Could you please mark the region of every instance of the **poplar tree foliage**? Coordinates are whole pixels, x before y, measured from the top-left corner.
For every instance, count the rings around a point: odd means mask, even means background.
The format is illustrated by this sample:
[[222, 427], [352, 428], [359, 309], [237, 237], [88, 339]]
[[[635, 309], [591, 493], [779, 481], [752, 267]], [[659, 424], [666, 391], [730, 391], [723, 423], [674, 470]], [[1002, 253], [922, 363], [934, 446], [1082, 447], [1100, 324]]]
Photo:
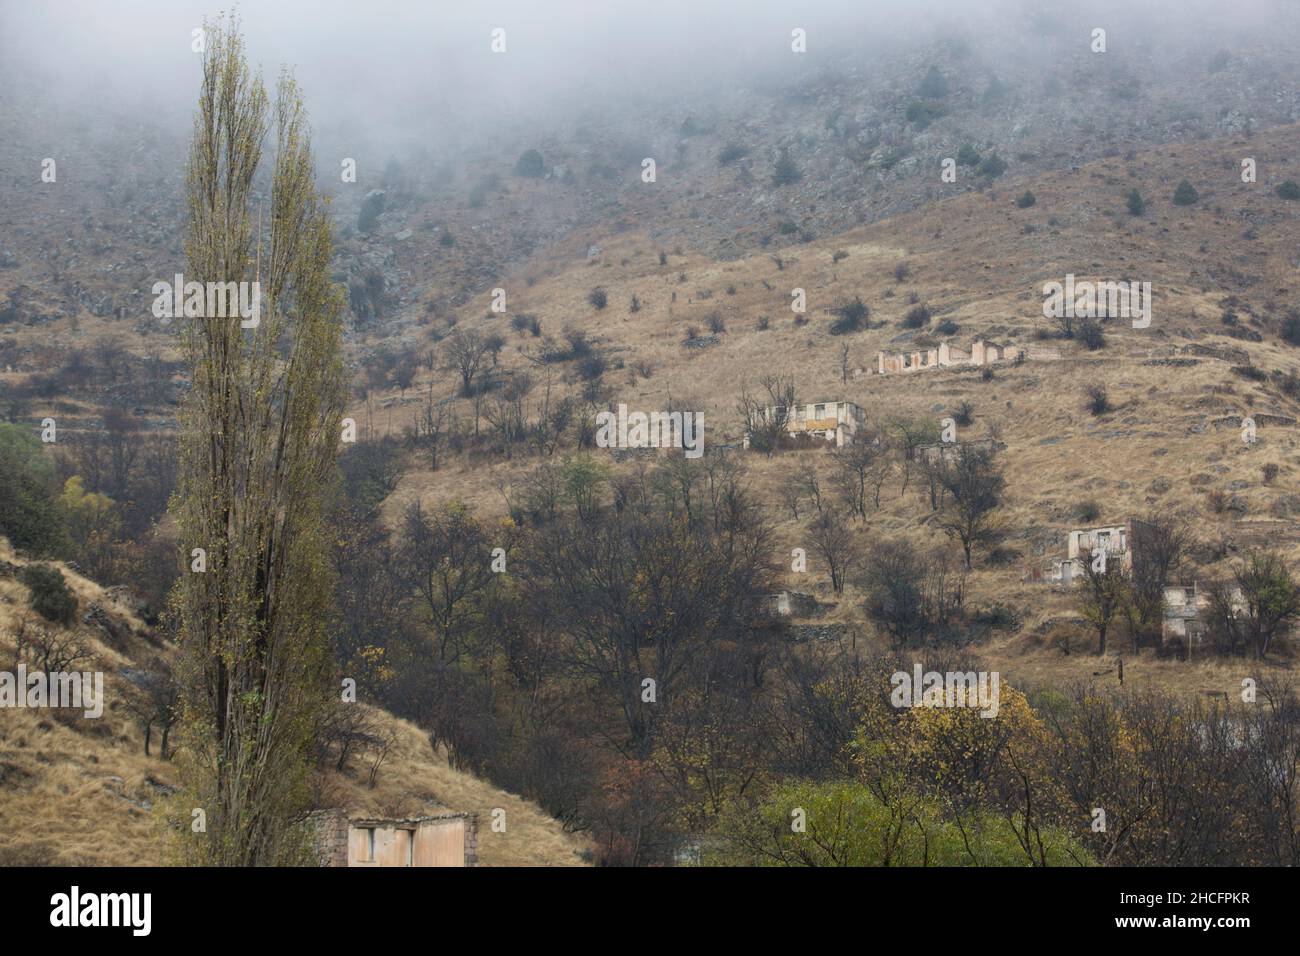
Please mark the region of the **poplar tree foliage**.
[[[327, 629], [333, 588], [322, 510], [334, 476], [344, 391], [340, 350], [342, 297], [330, 281], [331, 231], [325, 202], [315, 188], [310, 142], [301, 96], [293, 77], [282, 71], [273, 105], [260, 79], [248, 69], [236, 21], [209, 26], [188, 173], [187, 282], [261, 281], [261, 323], [243, 330], [238, 317], [189, 319], [182, 330], [193, 382], [183, 413], [180, 479], [173, 505], [188, 563], [173, 594], [182, 654], [184, 766], [188, 805], [205, 810], [206, 833], [182, 824], [186, 861], [211, 865], [271, 865], [310, 861], [304, 814], [309, 807], [310, 752], [325, 699], [329, 659]], [[275, 151], [260, 240], [255, 184], [267, 133], [273, 131]], [[189, 562], [193, 547], [206, 550], [206, 570], [197, 573]]]

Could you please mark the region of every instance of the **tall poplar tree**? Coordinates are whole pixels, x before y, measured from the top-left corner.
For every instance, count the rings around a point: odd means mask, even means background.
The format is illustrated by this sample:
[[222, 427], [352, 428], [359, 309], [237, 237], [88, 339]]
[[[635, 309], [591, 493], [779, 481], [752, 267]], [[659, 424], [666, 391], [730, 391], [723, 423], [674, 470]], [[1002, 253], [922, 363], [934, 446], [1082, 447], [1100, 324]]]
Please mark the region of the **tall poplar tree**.
[[[342, 297], [330, 280], [331, 230], [325, 201], [317, 191], [301, 93], [291, 75], [281, 73], [273, 105], [260, 79], [249, 71], [237, 21], [208, 26], [188, 174], [187, 282], [260, 282], [260, 322], [244, 329], [239, 316], [186, 318], [183, 337], [193, 381], [182, 417], [181, 472], [173, 506], [188, 564], [173, 595], [182, 653], [184, 767], [187, 796], [204, 813], [206, 833], [184, 825], [186, 861], [217, 865], [263, 865], [306, 861], [311, 751], [325, 697], [329, 656], [326, 628], [333, 590], [322, 511], [335, 471], [344, 389], [340, 352]], [[273, 133], [275, 149], [269, 183], [257, 175], [267, 132]]]

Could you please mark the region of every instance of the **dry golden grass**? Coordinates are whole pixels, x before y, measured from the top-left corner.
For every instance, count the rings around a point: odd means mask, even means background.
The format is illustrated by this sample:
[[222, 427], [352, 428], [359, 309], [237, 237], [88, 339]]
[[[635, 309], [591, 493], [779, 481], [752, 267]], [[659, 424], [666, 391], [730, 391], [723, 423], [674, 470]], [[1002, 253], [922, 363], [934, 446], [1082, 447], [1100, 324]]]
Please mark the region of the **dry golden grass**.
[[[0, 866], [27, 863], [55, 865], [160, 865], [171, 861], [161, 801], [179, 782], [175, 765], [158, 757], [156, 732], [152, 757], [143, 756], [143, 736], [123, 707], [117, 668], [134, 664], [131, 656], [96, 639], [88, 628], [79, 629], [104, 672], [106, 705], [101, 719], [86, 719], [77, 712], [0, 708]], [[480, 814], [479, 856], [482, 866], [580, 865], [587, 842], [569, 833], [534, 804], [448, 766], [416, 726], [374, 709], [380, 733], [393, 732], [396, 742], [379, 770], [374, 790], [367, 786], [368, 768], [355, 759], [345, 774], [330, 770], [320, 783], [329, 805], [369, 813], [404, 816], [431, 813], [443, 808]], [[27, 589], [12, 579], [0, 579], [0, 669], [11, 669], [14, 629], [26, 609]], [[101, 587], [60, 564], [84, 611], [89, 601], [99, 602], [116, 618], [139, 632], [144, 626]], [[491, 832], [492, 809], [505, 809], [506, 832]], [[0, 537], [0, 560], [25, 564]], [[134, 653], [160, 652], [131, 638], [124, 645]]]
[[1139, 656], [1132, 656], [1122, 639], [1113, 638], [1107, 656], [1103, 660], [1095, 654], [1095, 636], [1081, 631], [1068, 656], [1058, 649], [1040, 649], [1027, 646], [1034, 644], [1023, 636], [995, 639], [977, 650], [975, 656], [987, 665], [987, 669], [999, 671], [1005, 681], [1026, 689], [1062, 688], [1078, 683], [1091, 683], [1111, 687], [1120, 687], [1115, 660], [1116, 654], [1123, 657], [1124, 687], [1131, 690], [1157, 690], [1190, 698], [1227, 696], [1239, 702], [1243, 678], [1281, 680], [1294, 683], [1297, 677], [1288, 659], [1276, 660], [1263, 664], [1251, 660], [1193, 656], [1191, 662], [1156, 658], [1148, 648]]
[[[1152, 511], [1188, 519], [1198, 541], [1227, 544], [1227, 558], [1196, 571], [1201, 579], [1223, 571], [1246, 546], [1272, 543], [1300, 568], [1300, 473], [1295, 464], [1300, 429], [1261, 423], [1256, 445], [1244, 445], [1236, 428], [1211, 422], [1232, 415], [1271, 413], [1295, 417], [1300, 406], [1272, 385], [1236, 377], [1227, 362], [1205, 357], [1190, 368], [1145, 364], [1191, 342], [1246, 349], [1259, 368], [1288, 371], [1297, 364], [1295, 349], [1277, 339], [1276, 322], [1293, 301], [1294, 257], [1300, 235], [1295, 208], [1271, 192], [1278, 181], [1300, 175], [1293, 153], [1294, 126], [1241, 140], [1188, 144], [968, 193], [835, 237], [727, 263], [675, 252], [661, 268], [656, 244], [637, 232], [583, 237], [568, 269], [552, 267], [531, 287], [507, 284], [511, 312], [539, 315], [546, 335], [574, 325], [628, 364], [607, 374], [614, 400], [648, 412], [668, 402], [705, 412], [706, 444], [740, 441], [739, 388], [772, 371], [794, 375], [802, 402], [847, 399], [862, 405], [872, 426], [896, 414], [937, 419], [969, 400], [975, 419], [958, 437], [981, 437], [992, 424], [1005, 445], [1007, 542], [1020, 556], [996, 568], [979, 561], [968, 582], [971, 603], [1007, 602], [1027, 611], [1026, 632], [1048, 618], [1075, 613], [1072, 595], [1025, 579], [1062, 555], [1082, 502], [1097, 502], [1100, 526]], [[1043, 283], [1076, 278], [1151, 281], [1155, 299], [1150, 329], [1107, 323], [1108, 348], [1092, 353], [1076, 342], [1053, 341], [1063, 359], [997, 367], [990, 382], [974, 370], [938, 369], [903, 375], [874, 375], [877, 350], [890, 351], [911, 296], [960, 328], [952, 340], [966, 347], [977, 336], [1035, 346], [1035, 330], [1054, 328], [1042, 315]], [[460, 460], [432, 474], [415, 463], [385, 507], [390, 521], [407, 501], [458, 498], [491, 515], [505, 511], [505, 492], [518, 491], [537, 459]], [[809, 574], [788, 574], [785, 584], [829, 599], [829, 584], [803, 528], [783, 507], [777, 491], [803, 459], [813, 459], [829, 481], [830, 458], [813, 452], [746, 457], [751, 485], [771, 509], [783, 557], [794, 547], [810, 548]], [[1104, 669], [1093, 655], [1029, 648], [1013, 640], [991, 641], [980, 653], [1025, 682], [1061, 682]], [[864, 542], [905, 536], [923, 548], [945, 544], [916, 485], [902, 495], [896, 479], [886, 487], [881, 509], [860, 528]], [[1125, 679], [1196, 691], [1235, 687], [1254, 664], [1128, 660]], [[506, 336], [501, 362], [508, 368], [532, 368], [521, 351], [537, 349], [538, 339], [513, 333], [504, 317], [490, 315], [486, 295], [464, 308], [461, 323]], [[833, 308], [857, 294], [872, 308], [871, 330], [841, 338], [827, 334]], [[1258, 344], [1227, 337], [1220, 319], [1230, 293], [1243, 326], [1253, 314], [1272, 319]], [[688, 325], [707, 335], [707, 315], [719, 309], [728, 327], [715, 347], [682, 348]], [[1202, 191], [1199, 205], [1175, 208], [1168, 199], [1185, 175]], [[1241, 517], [1213, 512], [1206, 497], [1212, 490], [1236, 496], [1246, 509]], [[1240, 183], [1237, 154], [1255, 156], [1268, 174], [1257, 184]], [[1092, 417], [1084, 390], [1092, 384], [1106, 387], [1114, 410]], [[809, 323], [798, 327], [789, 306], [792, 288], [807, 290]], [[1147, 217], [1128, 217], [1123, 197], [1136, 186], [1149, 201]], [[454, 376], [441, 370], [431, 378], [436, 396], [453, 395]], [[841, 382], [840, 345], [849, 344], [849, 366], [869, 373]], [[852, 588], [830, 619], [856, 621]], [[609, 306], [598, 313], [585, 298], [595, 285], [607, 290]], [[1025, 211], [1012, 202], [1028, 186], [1038, 201]], [[588, 240], [604, 250], [594, 264], [579, 256]], [[417, 406], [391, 411], [395, 431]], [[630, 370], [640, 360], [655, 366], [648, 380]], [[473, 421], [472, 405], [459, 400], [461, 421]], [[911, 275], [900, 283], [893, 270], [906, 261]], [[1277, 465], [1277, 478], [1264, 482], [1263, 465]], [[1255, 239], [1243, 239], [1244, 222], [1254, 226]], [[769, 330], [756, 330], [759, 316], [770, 318]], [[627, 311], [634, 293], [642, 310]]]
[[[89, 629], [79, 628], [87, 648], [97, 660], [81, 669], [104, 669], [105, 708], [102, 717], [89, 720], [76, 711], [0, 709], [0, 864], [30, 862], [54, 865], [138, 865], [163, 863], [164, 835], [153, 810], [162, 794], [176, 783], [173, 765], [155, 757], [144, 757], [141, 734], [124, 711], [117, 668], [132, 664], [127, 656], [93, 637]], [[12, 670], [15, 629], [23, 617], [39, 621], [27, 608], [27, 588], [12, 579], [0, 579], [0, 668]], [[95, 584], [56, 562], [84, 608], [96, 600], [118, 620], [138, 630], [142, 623]], [[25, 564], [0, 537], [0, 561]]]

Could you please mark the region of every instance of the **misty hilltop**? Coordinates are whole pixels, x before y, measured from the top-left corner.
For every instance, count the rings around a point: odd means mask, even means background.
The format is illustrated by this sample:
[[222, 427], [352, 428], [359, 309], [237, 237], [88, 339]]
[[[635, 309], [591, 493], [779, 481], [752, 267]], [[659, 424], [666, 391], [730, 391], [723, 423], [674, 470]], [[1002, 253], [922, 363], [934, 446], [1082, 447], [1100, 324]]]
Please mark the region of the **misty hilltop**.
[[[618, 4], [251, 4], [230, 19], [196, 3], [90, 4], [0, 8], [0, 662], [105, 674], [104, 715], [0, 713], [0, 864], [833, 866], [1240, 866], [1300, 864], [1296, 635], [1300, 622], [1300, 8], [1286, 0], [1117, 2], [904, 0]], [[222, 839], [192, 839], [186, 821], [198, 807]], [[48, 839], [18, 828], [48, 812]]]

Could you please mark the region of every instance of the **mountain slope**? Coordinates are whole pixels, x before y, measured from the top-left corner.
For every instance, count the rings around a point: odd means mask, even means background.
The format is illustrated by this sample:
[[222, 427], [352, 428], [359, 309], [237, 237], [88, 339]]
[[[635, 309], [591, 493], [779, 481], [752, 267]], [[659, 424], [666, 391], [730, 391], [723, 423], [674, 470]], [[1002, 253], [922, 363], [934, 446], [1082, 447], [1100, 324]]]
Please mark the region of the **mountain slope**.
[[[75, 630], [92, 654], [104, 673], [106, 704], [101, 719], [63, 710], [0, 709], [0, 865], [161, 865], [171, 860], [164, 821], [164, 802], [179, 784], [176, 765], [159, 757], [159, 736], [155, 730], [151, 758], [143, 754], [143, 735], [124, 706], [122, 672], [156, 654], [168, 657], [171, 653], [130, 610], [129, 597], [122, 589], [107, 590], [60, 564], [81, 605]], [[479, 813], [479, 860], [485, 866], [581, 865], [587, 845], [531, 803], [448, 766], [416, 726], [371, 707], [377, 734], [392, 734], [395, 741], [378, 772], [376, 787], [368, 787], [369, 761], [355, 758], [343, 774], [331, 768], [319, 783], [324, 804], [373, 815], [414, 816], [442, 808]], [[0, 667], [12, 670], [13, 636], [22, 619], [37, 620], [27, 609], [27, 589], [11, 576], [0, 577]], [[95, 605], [119, 636], [111, 639], [103, 629], [81, 619]], [[0, 538], [0, 563], [21, 567], [25, 562]], [[492, 810], [505, 810], [506, 832], [492, 830]]]
[[[1279, 198], [1275, 187], [1300, 175], [1294, 125], [1267, 133], [1159, 149], [953, 196], [923, 209], [779, 253], [720, 262], [695, 254], [671, 254], [661, 267], [656, 246], [640, 233], [587, 238], [602, 249], [591, 259], [575, 250], [557, 275], [508, 290], [511, 312], [538, 316], [545, 337], [570, 327], [584, 332], [611, 363], [601, 404], [650, 411], [673, 407], [704, 412], [708, 444], [736, 444], [740, 437], [738, 390], [770, 372], [794, 375], [801, 401], [851, 400], [862, 406], [873, 426], [900, 414], [937, 420], [969, 401], [974, 420], [958, 437], [984, 436], [990, 426], [1006, 448], [1007, 499], [1003, 564], [977, 563], [969, 584], [975, 603], [1007, 602], [1026, 610], [1026, 629], [1072, 611], [1072, 597], [1026, 579], [1064, 554], [1067, 531], [1152, 511], [1185, 516], [1200, 544], [1189, 575], [1206, 581], [1250, 545], [1271, 544], [1300, 560], [1300, 474], [1296, 467], [1299, 351], [1281, 337], [1282, 322], [1294, 308], [1300, 204]], [[1107, 346], [1099, 352], [1054, 336], [1057, 326], [1043, 316], [1045, 282], [1089, 279], [1150, 281], [1155, 306], [1150, 327], [1136, 330], [1127, 319], [1103, 320]], [[988, 381], [975, 369], [936, 369], [901, 375], [874, 375], [877, 351], [905, 351], [916, 334], [899, 326], [915, 303], [934, 314], [925, 333], [967, 348], [975, 337], [1059, 350], [1061, 359], [997, 367]], [[460, 458], [431, 473], [414, 460], [385, 509], [393, 520], [409, 500], [456, 497], [492, 514], [523, 489], [536, 458]], [[816, 453], [744, 456], [752, 483], [777, 521], [783, 547], [809, 547], [805, 523], [785, 512], [779, 492], [803, 460], [814, 461], [829, 483], [830, 459]], [[944, 541], [914, 483], [904, 495], [897, 479], [887, 485], [881, 509], [860, 528], [865, 543], [904, 536], [927, 548]], [[472, 402], [455, 398], [455, 374], [440, 370], [369, 407], [376, 429], [397, 432], [415, 417], [427, 388], [472, 422]], [[484, 296], [462, 310], [461, 324], [506, 337], [499, 364], [508, 376], [526, 371], [540, 380], [539, 339], [515, 332]], [[833, 310], [856, 295], [871, 307], [870, 330], [846, 336], [828, 334]], [[709, 347], [686, 347], [690, 327], [705, 337], [713, 312], [727, 327]], [[1099, 417], [1088, 413], [1086, 388], [1105, 387], [1114, 410]], [[788, 575], [789, 587], [827, 591], [826, 574], [812, 566], [808, 575]], [[1172, 192], [1187, 177], [1202, 196], [1193, 206], [1172, 205]], [[806, 291], [809, 323], [797, 325], [789, 303], [796, 287]], [[1137, 187], [1149, 204], [1143, 217], [1129, 216], [1124, 197]], [[1248, 413], [1260, 421], [1255, 445], [1241, 442], [1239, 422]], [[576, 392], [581, 384], [571, 362], [549, 366]], [[1258, 183], [1241, 182], [1241, 158], [1257, 160]], [[596, 285], [606, 290], [609, 305], [601, 312], [585, 300]], [[1243, 665], [1234, 665], [1209, 684], [1232, 686]], [[1077, 517], [1086, 502], [1096, 502], [1101, 516], [1088, 523]], [[842, 347], [849, 367], [865, 372], [841, 382]], [[1066, 659], [1059, 664], [1081, 673], [1093, 664]], [[1027, 189], [1037, 201], [1027, 209], [1014, 202]], [[842, 613], [856, 621], [851, 590]], [[959, 327], [951, 335], [936, 331], [947, 320]], [[1022, 643], [1002, 649], [1018, 661]]]

